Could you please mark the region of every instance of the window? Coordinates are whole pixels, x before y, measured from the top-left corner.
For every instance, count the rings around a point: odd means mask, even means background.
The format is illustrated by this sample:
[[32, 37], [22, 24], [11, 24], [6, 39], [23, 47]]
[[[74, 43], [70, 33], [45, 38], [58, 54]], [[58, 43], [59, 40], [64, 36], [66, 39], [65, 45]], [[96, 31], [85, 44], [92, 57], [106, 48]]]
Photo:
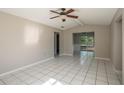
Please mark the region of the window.
[[94, 46], [94, 32], [83, 32], [80, 37], [80, 42], [82, 46]]

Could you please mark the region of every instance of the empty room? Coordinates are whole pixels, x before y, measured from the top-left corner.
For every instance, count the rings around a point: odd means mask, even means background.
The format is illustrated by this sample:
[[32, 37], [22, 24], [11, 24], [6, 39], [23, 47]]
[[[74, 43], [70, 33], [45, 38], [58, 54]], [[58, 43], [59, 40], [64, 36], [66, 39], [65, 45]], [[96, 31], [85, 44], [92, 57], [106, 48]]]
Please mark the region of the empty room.
[[122, 44], [123, 34], [122, 29], [124, 25], [123, 22], [123, 18], [124, 10], [120, 8], [0, 8], [0, 85], [124, 85], [123, 70], [123, 56], [122, 58], [123, 50], [123, 42]]

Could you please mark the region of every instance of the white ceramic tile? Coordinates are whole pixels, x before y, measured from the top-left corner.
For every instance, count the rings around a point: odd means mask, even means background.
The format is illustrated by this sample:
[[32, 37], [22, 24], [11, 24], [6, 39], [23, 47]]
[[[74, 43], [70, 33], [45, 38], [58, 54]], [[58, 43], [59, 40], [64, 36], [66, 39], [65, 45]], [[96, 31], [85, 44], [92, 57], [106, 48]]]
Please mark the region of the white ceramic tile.
[[5, 82], [9, 85], [28, 85], [22, 81], [16, 80], [14, 81]]
[[23, 72], [19, 73], [13, 75], [19, 78], [19, 77], [30, 76]]
[[17, 78], [13, 76], [9, 77], [11, 78], [7, 78], [1, 79], [6, 82], [13, 81], [17, 80]]
[[34, 77], [38, 79], [40, 79], [45, 76], [44, 74], [40, 73], [39, 73], [34, 76]]
[[56, 73], [55, 72], [52, 72], [48, 73], [48, 76], [52, 76], [51, 77], [56, 75]]
[[65, 76], [61, 75], [57, 75], [52, 78], [59, 80], [63, 78]]
[[96, 85], [108, 85], [108, 82], [100, 81], [101, 80], [96, 80]]
[[31, 85], [42, 85], [44, 82], [40, 80], [37, 80], [33, 82], [32, 81]]
[[40, 73], [41, 72], [34, 72], [34, 71], [30, 73], [27, 73], [27, 75], [35, 76], [36, 75]]
[[[108, 81], [110, 85], [111, 84], [120, 84], [120, 82], [118, 80], [117, 74], [116, 76], [115, 73], [112, 69], [112, 67], [110, 63], [104, 61], [98, 60], [92, 60], [92, 58], [87, 59], [87, 61], [81, 65], [80, 63], [80, 59], [81, 58], [77, 57], [62, 56], [55, 59], [51, 60], [50, 60], [47, 62], [42, 63], [25, 69], [15, 72], [11, 74], [0, 77], [0, 79], [5, 80], [7, 83], [8, 84], [22, 85], [23, 84], [33, 84], [35, 85], [46, 84], [50, 81], [48, 80], [56, 80], [56, 83], [53, 85], [66, 85], [70, 84], [79, 85], [82, 83], [83, 84], [90, 85], [99, 84], [97, 85], [107, 84]], [[0, 82], [1, 85], [3, 83], [1, 82]], [[97, 68], [98, 65], [98, 70]], [[97, 78], [96, 76], [97, 74]]]
[[86, 77], [96, 78], [96, 73], [92, 74], [94, 73], [87, 73], [87, 76]]
[[5, 83], [0, 80], [0, 85], [4, 85]]
[[95, 82], [92, 82], [86, 81], [82, 84], [85, 85], [95, 85]]
[[102, 82], [107, 82], [107, 77], [98, 77], [97, 75], [97, 80], [104, 81]]
[[58, 81], [63, 85], [71, 85], [69, 83], [61, 80], [62, 81]]
[[68, 73], [66, 76], [67, 77], [73, 78], [75, 75], [75, 74]]
[[74, 79], [76, 80], [80, 80], [80, 81], [84, 80], [85, 77], [81, 76], [75, 76]]
[[84, 83], [96, 84], [95, 83], [95, 79], [93, 78], [85, 78]]
[[63, 75], [63, 76], [67, 74], [67, 72], [59, 72], [61, 73], [57, 73], [62, 75]]
[[40, 79], [40, 80], [45, 82], [49, 80], [49, 79], [53, 79], [53, 77], [45, 76]]
[[93, 75], [97, 73], [96, 71], [88, 71], [88, 74], [93, 74]]
[[62, 80], [69, 83], [70, 81], [71, 83], [72, 77], [70, 78], [71, 77], [64, 77]]
[[81, 85], [82, 83], [82, 81], [80, 80], [74, 80], [76, 79], [72, 80], [70, 84], [73, 85]]
[[23, 75], [18, 77], [16, 75], [16, 77], [21, 80], [24, 81], [24, 80], [28, 80], [31, 76], [27, 75]]
[[108, 78], [111, 79], [118, 79], [118, 76], [116, 75], [108, 75]]
[[14, 78], [5, 79], [3, 80], [6, 84], [11, 85], [16, 85], [20, 83], [21, 85], [21, 81], [19, 79], [12, 77]]
[[12, 77], [12, 75], [10, 73], [9, 75], [5, 75], [0, 77], [0, 79], [6, 79]]
[[[21, 73], [24, 73], [24, 69], [23, 71], [21, 70], [17, 71], [12, 73], [13, 75]], [[9, 75], [10, 75], [10, 74], [9, 73]]]
[[109, 85], [120, 85], [120, 82], [115, 80], [111, 81], [109, 81]]
[[51, 71], [45, 70], [44, 71], [40, 71], [42, 72], [40, 73], [47, 74]]
[[105, 74], [103, 73], [97, 73], [97, 77], [107, 77], [106, 72]]
[[23, 83], [30, 84], [33, 82], [37, 81], [38, 79], [31, 77], [29, 78], [23, 81], [25, 82]]

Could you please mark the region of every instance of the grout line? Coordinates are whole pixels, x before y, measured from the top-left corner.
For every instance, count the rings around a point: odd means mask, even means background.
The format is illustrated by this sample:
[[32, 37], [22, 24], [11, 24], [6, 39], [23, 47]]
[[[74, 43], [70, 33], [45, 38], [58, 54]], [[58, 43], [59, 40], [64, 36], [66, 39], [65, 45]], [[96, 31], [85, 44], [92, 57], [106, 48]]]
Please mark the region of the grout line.
[[[61, 73], [59, 72], [63, 70], [64, 69], [65, 69], [65, 67], [69, 65], [75, 60], [72, 60], [72, 62], [67, 64], [63, 67], [63, 69], [62, 68], [58, 73], [55, 73], [57, 74], [53, 76], [55, 76], [59, 73]], [[70, 72], [71, 68], [73, 68], [75, 65], [71, 67], [66, 73], [60, 80], [61, 80]], [[68, 83], [67, 81], [66, 83]], [[77, 64], [77, 63], [76, 62], [76, 64]], [[57, 67], [58, 67], [58, 66], [57, 65]], [[54, 72], [54, 71], [53, 70], [53, 72]], [[65, 81], [64, 80], [64, 82], [65, 82]]]
[[21, 81], [19, 82], [22, 82], [26, 84], [27, 86], [28, 84], [19, 78], [17, 77], [13, 74], [10, 74], [13, 76], [17, 79]]
[[[74, 67], [73, 65], [66, 73], [61, 80], [72, 70], [70, 69]], [[77, 66], [77, 63], [76, 64]]]
[[[70, 65], [72, 63], [65, 65], [65, 66]], [[47, 74], [46, 73], [44, 77], [48, 75], [48, 73]], [[55, 69], [58, 68], [58, 66], [54, 68]], [[61, 72], [56, 73], [56, 75], [53, 76], [56, 76], [57, 74]], [[64, 66], [62, 70], [65, 68]], [[71, 69], [68, 69], [71, 70]], [[69, 71], [67, 72], [68, 73]], [[30, 75], [30, 76], [32, 76]], [[63, 77], [64, 78], [64, 76]], [[77, 64], [77, 63], [76, 63]], [[73, 67], [73, 66], [72, 67]], [[52, 71], [51, 71], [52, 72]], [[54, 72], [54, 71], [53, 71]], [[50, 72], [49, 72], [50, 73]], [[36, 77], [35, 77], [36, 78]], [[38, 80], [39, 80], [39, 79]]]
[[[79, 72], [79, 70], [80, 72], [83, 67], [81, 67], [78, 71], [78, 73], [76, 73], [76, 74], [72, 79], [70, 82], [71, 83], [73, 79], [74, 79]], [[81, 73], [83, 74], [83, 70]]]
[[[30, 74], [23, 71], [22, 72], [27, 74], [28, 74], [28, 75], [37, 79], [41, 81], [40, 79], [32, 75], [30, 75]], [[12, 75], [14, 76], [22, 82], [26, 83], [27, 84], [26, 82], [17, 77], [13, 74]], [[43, 77], [47, 76], [47, 75], [49, 72], [46, 74], [45, 73]], [[48, 66], [51, 65], [50, 63]], [[57, 68], [56, 66], [55, 68]], [[41, 73], [40, 71], [39, 73]], [[52, 71], [51, 70], [51, 72], [52, 72]], [[42, 72], [42, 74], [43, 74], [43, 73]], [[28, 83], [28, 85], [29, 85], [29, 84]]]
[[[71, 65], [69, 64], [68, 64], [64, 66], [63, 69], [59, 70], [61, 71], [64, 70], [66, 66]], [[59, 73], [61, 73], [59, 72], [57, 73], [55, 73], [57, 74], [53, 76], [55, 76]], [[54, 71], [53, 70], [53, 72], [54, 72]]]
[[[62, 71], [69, 66], [71, 67], [66, 71], [68, 72], [65, 72], [65, 76], [64, 74], [60, 80], [64, 80], [62, 79], [65, 78], [69, 73], [72, 69], [78, 65], [80, 61], [79, 62], [78, 58], [74, 59], [76, 58], [69, 59], [71, 58], [68, 59], [64, 61], [62, 59], [59, 59], [56, 61], [51, 62], [47, 63], [46, 67], [44, 67], [44, 71], [49, 70], [47, 68], [49, 68], [53, 66], [54, 64], [55, 66], [51, 71], [50, 69], [48, 73], [44, 74], [43, 73], [39, 71], [40, 68], [41, 67], [36, 67], [38, 68], [39, 68], [37, 72], [41, 73], [45, 76], [42, 77], [48, 76], [48, 74], [52, 72], [57, 73], [53, 76], [49, 76], [52, 77], [53, 77], [57, 75]], [[83, 80], [82, 79], [82, 84], [83, 84], [87, 76], [89, 70], [92, 64], [93, 59], [88, 60], [88, 58], [85, 63], [86, 63], [86, 67], [85, 65], [86, 69], [87, 69], [85, 73], [86, 73]], [[84, 72], [84, 68], [82, 71], [80, 70], [85, 66], [82, 67], [81, 67], [77, 70], [76, 71], [76, 72], [72, 78], [70, 82], [63, 81], [67, 83], [67, 84], [71, 84], [72, 80], [76, 77], [78, 73], [81, 71], [81, 72], [81, 76]], [[40, 79], [36, 77], [34, 76], [36, 75], [31, 75], [27, 72], [24, 71], [26, 70], [21, 70], [23, 71], [19, 70], [21, 71], [20, 74], [22, 72], [27, 74], [31, 77], [33, 77], [38, 80], [43, 81], [41, 80], [42, 78], [41, 76], [41, 79]], [[95, 81], [95, 86], [96, 84], [96, 83], [98, 71], [99, 62], [97, 60], [96, 78]], [[104, 67], [106, 72], [107, 80], [107, 81], [109, 85], [108, 79], [107, 66], [105, 65], [108, 65], [104, 63]], [[27, 84], [25, 81], [24, 79], [24, 81], [22, 80], [18, 77], [17, 77], [12, 73], [11, 75], [13, 76], [25, 84]], [[60, 69], [59, 72], [53, 72], [57, 70], [57, 68], [59, 68], [62, 67], [61, 71]], [[63, 62], [65, 62], [68, 61], [68, 64], [63, 64]], [[0, 81], [4, 83], [5, 84], [6, 84], [1, 78]], [[36, 66], [33, 66], [31, 67], [35, 67]], [[34, 82], [33, 80], [32, 84]], [[60, 60], [60, 63], [59, 61]], [[57, 62], [58, 61], [58, 64]]]
[[85, 76], [84, 80], [82, 80], [82, 84], [83, 84], [85, 80], [90, 67], [91, 66], [91, 62], [90, 61], [88, 68], [88, 69]]
[[[40, 73], [44, 75], [45, 76], [46, 76], [51, 72], [53, 72], [57, 74], [56, 72], [52, 71], [49, 70], [49, 72], [45, 74], [41, 72], [37, 71]], [[33, 77], [34, 77], [34, 76], [27, 73], [29, 75]], [[58, 66], [54, 68], [55, 70]], [[26, 73], [25, 71], [24, 73]], [[36, 78], [36, 77], [35, 76], [35, 78]], [[39, 78], [38, 77], [38, 79], [39, 79]]]
[[3, 81], [5, 80], [0, 79], [0, 80], [4, 85], [8, 85]]
[[76, 76], [79, 72], [80, 70], [81, 72], [82, 66], [77, 72], [70, 82], [68, 83], [71, 84], [71, 83]]
[[[62, 79], [59, 80], [63, 80], [66, 75], [70, 72], [71, 68], [75, 67], [74, 66], [78, 64], [79, 63], [75, 63], [75, 65], [70, 68], [62, 78]], [[68, 81], [67, 83], [69, 83]], [[64, 82], [65, 82], [65, 81], [64, 80]]]
[[[117, 77], [118, 82], [119, 80], [120, 85], [122, 85], [122, 83], [117, 73], [112, 69], [112, 70], [115, 74]], [[112, 66], [112, 63], [111, 64]]]
[[108, 76], [106, 64], [104, 63], [105, 73], [106, 71], [107, 82], [109, 86]]
[[95, 84], [96, 86], [97, 76], [98, 70], [98, 66], [99, 62], [97, 60], [97, 64], [96, 75]]

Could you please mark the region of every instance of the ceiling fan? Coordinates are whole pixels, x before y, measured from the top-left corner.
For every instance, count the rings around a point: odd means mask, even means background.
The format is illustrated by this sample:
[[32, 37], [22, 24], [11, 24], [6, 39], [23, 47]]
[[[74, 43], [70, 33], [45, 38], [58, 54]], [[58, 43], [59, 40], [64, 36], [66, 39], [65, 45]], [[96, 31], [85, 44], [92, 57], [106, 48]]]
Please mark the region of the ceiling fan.
[[[74, 9], [70, 9], [68, 10], [65, 8], [61, 8], [61, 10], [60, 8], [61, 12], [53, 11], [55, 10], [50, 10], [50, 12], [57, 14], [59, 15], [49, 18], [52, 19], [65, 15], [64, 16], [71, 18], [77, 19], [78, 17], [79, 16], [71, 15], [69, 14], [75, 11]], [[67, 20], [64, 18], [61, 20], [64, 22]], [[67, 11], [66, 12], [66, 10], [67, 10]]]

